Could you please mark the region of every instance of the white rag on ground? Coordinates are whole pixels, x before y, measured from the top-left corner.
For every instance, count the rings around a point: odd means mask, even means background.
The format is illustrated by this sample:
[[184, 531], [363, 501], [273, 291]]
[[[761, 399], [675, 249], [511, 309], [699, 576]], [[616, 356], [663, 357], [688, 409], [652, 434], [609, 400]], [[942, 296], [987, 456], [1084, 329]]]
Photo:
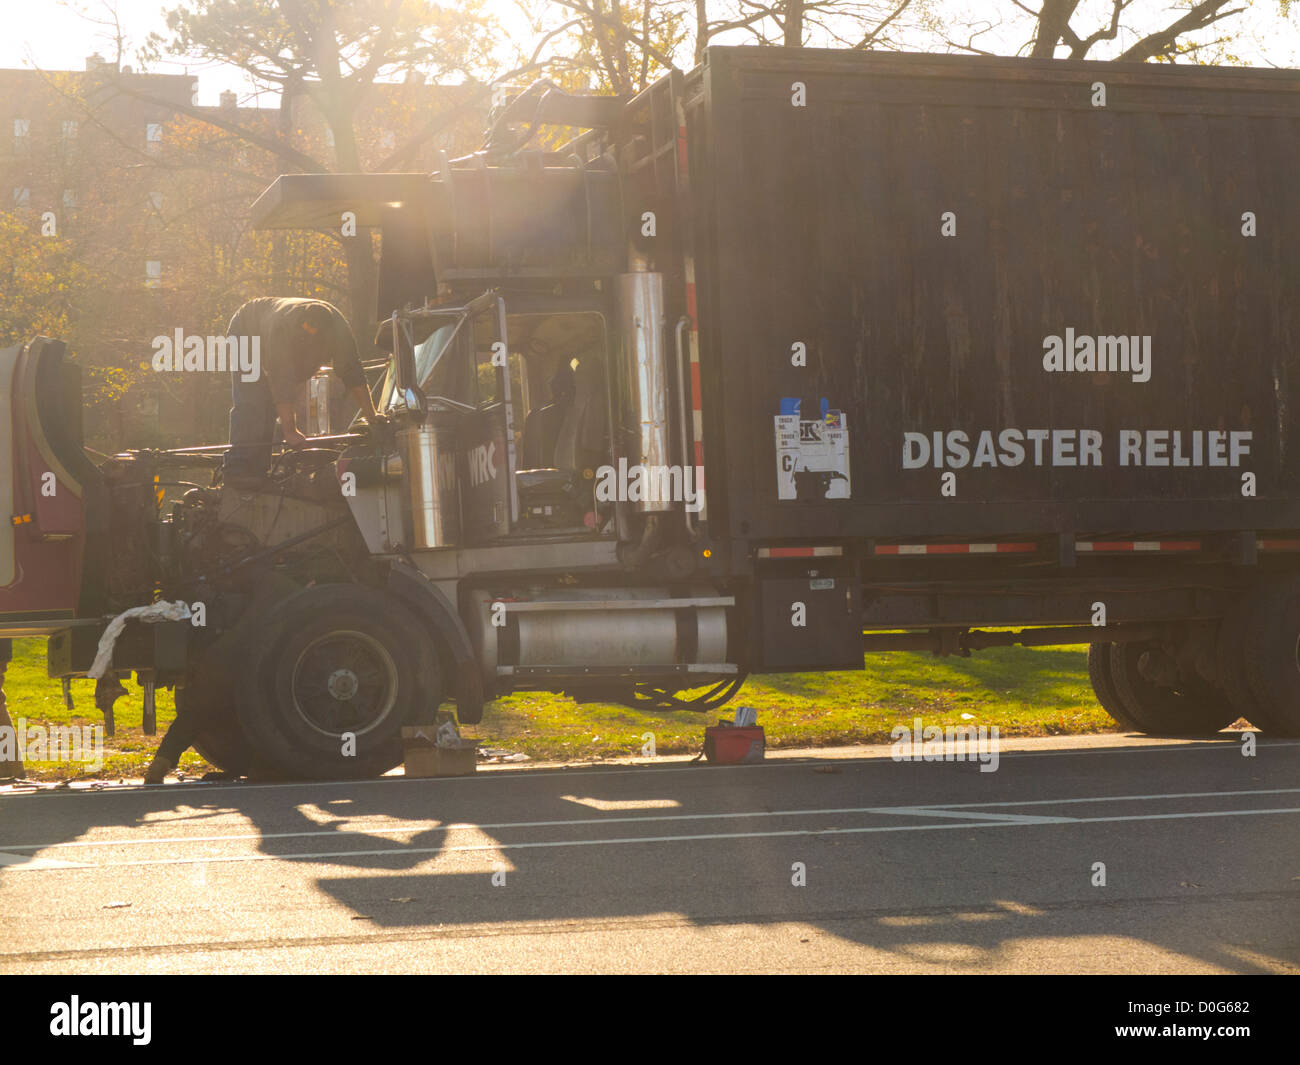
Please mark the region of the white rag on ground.
[[113, 619], [108, 625], [99, 642], [96, 657], [86, 676], [93, 680], [104, 676], [111, 662], [115, 644], [128, 619], [137, 618], [146, 623], [184, 620], [192, 616], [189, 607], [185, 602], [160, 601], [149, 605], [128, 609]]

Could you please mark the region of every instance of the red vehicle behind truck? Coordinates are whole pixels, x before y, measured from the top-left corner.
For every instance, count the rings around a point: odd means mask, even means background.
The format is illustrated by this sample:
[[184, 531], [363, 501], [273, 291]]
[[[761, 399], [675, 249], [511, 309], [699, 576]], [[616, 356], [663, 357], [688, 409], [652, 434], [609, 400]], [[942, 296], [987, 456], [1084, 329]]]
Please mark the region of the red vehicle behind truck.
[[[0, 633], [49, 635], [51, 676], [84, 676], [108, 617], [158, 599], [203, 605], [204, 623], [127, 624], [112, 666], [176, 688], [178, 710], [200, 724], [194, 746], [225, 770], [312, 777], [373, 775], [398, 763], [401, 725], [429, 721], [445, 700], [469, 723], [495, 695], [526, 689], [697, 711], [727, 702], [748, 673], [861, 669], [864, 652], [905, 649], [964, 655], [992, 645], [1089, 643], [1089, 670], [1100, 704], [1125, 728], [1178, 735], [1210, 734], [1242, 717], [1271, 735], [1300, 733], [1300, 448], [1289, 428], [1300, 405], [1300, 196], [1300, 72], [774, 49], [712, 49], [696, 71], [670, 74], [634, 98], [572, 96], [539, 82], [496, 114], [483, 149], [426, 174], [283, 175], [252, 207], [262, 228], [335, 228], [345, 211], [383, 234], [378, 302], [387, 364], [374, 389], [386, 425], [330, 426], [323, 388], [313, 388], [316, 438], [306, 450], [282, 452], [264, 485], [194, 487], [157, 502], [178, 468], [211, 461], [212, 449], [134, 450], [94, 464], [81, 448], [75, 370], [56, 340], [0, 352], [11, 452], [0, 485], [14, 516], [0, 544]], [[564, 126], [585, 131], [560, 147], [542, 147], [536, 133]]]

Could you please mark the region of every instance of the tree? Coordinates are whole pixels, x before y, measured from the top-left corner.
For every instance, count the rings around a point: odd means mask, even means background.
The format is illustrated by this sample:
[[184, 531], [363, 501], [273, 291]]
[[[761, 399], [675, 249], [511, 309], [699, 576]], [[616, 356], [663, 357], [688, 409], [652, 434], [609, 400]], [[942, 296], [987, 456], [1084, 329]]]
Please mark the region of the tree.
[[42, 220], [28, 212], [0, 212], [0, 287], [6, 295], [0, 302], [0, 348], [21, 344], [38, 335], [61, 338], [69, 338], [73, 319], [73, 307], [84, 292], [88, 272], [78, 261], [71, 241], [64, 237], [42, 234]]
[[695, 62], [702, 61], [704, 48], [716, 37], [737, 34], [753, 43], [797, 47], [815, 43], [824, 46], [860, 49], [881, 48], [902, 49], [906, 41], [897, 32], [905, 28], [904, 13], [922, 10], [928, 6], [928, 0], [776, 0], [770, 3], [742, 0], [715, 1], [711, 9], [721, 17], [710, 18], [708, 0], [692, 0], [696, 11]]
[[[221, 130], [275, 164], [262, 175], [264, 185], [279, 172], [356, 172], [391, 169], [404, 164], [438, 131], [473, 110], [465, 101], [441, 114], [431, 114], [380, 159], [366, 159], [361, 118], [373, 110], [383, 82], [407, 73], [439, 81], [469, 77], [486, 63], [491, 46], [490, 21], [480, 12], [480, 0], [471, 0], [456, 11], [425, 0], [281, 0], [258, 4], [240, 0], [188, 0], [167, 12], [168, 36], [152, 34], [143, 54], [150, 63], [165, 54], [234, 64], [281, 99], [277, 129], [204, 108], [173, 104], [175, 112]], [[349, 310], [360, 335], [372, 324], [376, 277], [374, 235], [363, 227], [353, 236], [335, 235], [347, 263]], [[323, 125], [314, 138], [310, 128], [317, 117]]]
[[[950, 50], [987, 54], [1022, 54], [1037, 58], [1104, 59], [1123, 62], [1173, 62], [1179, 60], [1214, 61], [1229, 57], [1224, 53], [1236, 34], [1224, 23], [1245, 12], [1251, 0], [1186, 0], [1171, 9], [1166, 0], [1113, 0], [1101, 5], [1083, 5], [1080, 0], [1040, 0], [1037, 10], [1021, 0], [1000, 0], [998, 20], [965, 18], [960, 4], [950, 15], [946, 2], [937, 9], [933, 33]], [[1002, 39], [996, 46], [975, 43], [991, 34]], [[1279, 11], [1286, 16], [1290, 0], [1279, 0]], [[953, 29], [960, 29], [966, 37], [954, 36]]]

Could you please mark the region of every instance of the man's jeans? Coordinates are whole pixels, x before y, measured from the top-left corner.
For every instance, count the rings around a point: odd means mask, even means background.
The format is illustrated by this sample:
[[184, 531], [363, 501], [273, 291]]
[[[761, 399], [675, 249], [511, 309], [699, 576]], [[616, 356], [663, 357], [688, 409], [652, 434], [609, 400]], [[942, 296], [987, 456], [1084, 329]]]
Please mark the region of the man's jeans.
[[224, 471], [227, 476], [265, 476], [270, 467], [273, 441], [279, 437], [276, 431], [276, 410], [269, 382], [264, 375], [253, 381], [245, 381], [237, 374], [232, 374], [232, 407], [230, 413], [229, 434], [230, 446], [224, 459]]

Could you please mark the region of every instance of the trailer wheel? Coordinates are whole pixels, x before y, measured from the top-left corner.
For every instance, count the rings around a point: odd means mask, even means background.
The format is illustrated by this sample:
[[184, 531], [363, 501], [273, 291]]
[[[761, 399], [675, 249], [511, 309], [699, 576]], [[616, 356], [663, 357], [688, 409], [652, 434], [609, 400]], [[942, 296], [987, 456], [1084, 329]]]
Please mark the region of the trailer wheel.
[[1099, 703], [1105, 712], [1115, 720], [1117, 724], [1130, 731], [1143, 731], [1137, 720], [1128, 711], [1121, 700], [1113, 680], [1111, 664], [1114, 646], [1110, 643], [1091, 643], [1088, 652], [1088, 672], [1093, 689]]
[[1237, 716], [1224, 694], [1199, 679], [1183, 681], [1179, 689], [1161, 686], [1147, 679], [1141, 669], [1143, 656], [1158, 649], [1156, 643], [1120, 643], [1113, 645], [1111, 657], [1112, 677], [1120, 702], [1143, 733], [1182, 736], [1212, 735], [1233, 722]]
[[401, 727], [432, 722], [442, 696], [442, 680], [435, 649], [428, 645], [420, 622], [399, 600], [362, 585], [324, 585], [306, 589], [275, 605], [256, 629], [256, 649], [246, 669], [236, 709], [243, 727], [261, 754], [285, 774], [312, 779], [353, 779], [379, 776], [402, 761]]
[[1252, 722], [1266, 731], [1282, 736], [1300, 736], [1300, 579], [1292, 578], [1262, 594], [1253, 601], [1244, 641], [1244, 659], [1246, 676], [1253, 694], [1263, 709], [1263, 722]]
[[1239, 717], [1245, 718], [1252, 726], [1270, 733], [1282, 731], [1275, 716], [1255, 695], [1248, 680], [1245, 661], [1246, 635], [1259, 608], [1258, 596], [1243, 595], [1228, 611], [1220, 626], [1216, 649], [1216, 655], [1219, 683]]

